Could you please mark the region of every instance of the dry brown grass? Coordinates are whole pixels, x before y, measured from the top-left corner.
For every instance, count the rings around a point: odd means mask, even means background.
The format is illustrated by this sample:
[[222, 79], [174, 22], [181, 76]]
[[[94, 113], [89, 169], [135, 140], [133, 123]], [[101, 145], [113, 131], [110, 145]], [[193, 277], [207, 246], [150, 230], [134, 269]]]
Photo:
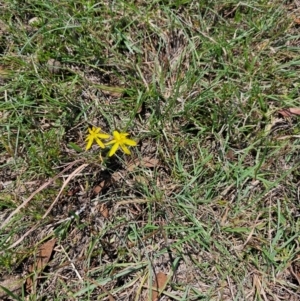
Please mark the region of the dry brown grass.
[[[19, 300], [300, 300], [299, 229], [299, 196], [298, 113], [286, 115], [280, 109], [299, 108], [299, 36], [299, 7], [297, 3], [220, 1], [142, 2], [45, 1], [36, 0], [29, 3], [5, 1], [0, 5], [3, 13], [0, 19], [0, 81], [1, 85], [0, 116], [1, 125], [0, 138], [0, 267], [0, 298]], [[115, 129], [129, 131], [138, 144], [129, 157], [119, 152], [112, 159], [95, 147], [84, 153], [86, 130], [89, 125], [97, 126], [109, 134]]]

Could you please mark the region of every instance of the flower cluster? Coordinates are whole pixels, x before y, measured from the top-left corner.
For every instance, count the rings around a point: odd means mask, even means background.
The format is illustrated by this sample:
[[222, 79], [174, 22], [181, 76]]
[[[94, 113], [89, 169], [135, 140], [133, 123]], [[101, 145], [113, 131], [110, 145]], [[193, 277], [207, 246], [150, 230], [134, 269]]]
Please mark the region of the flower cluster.
[[89, 133], [86, 139], [87, 144], [86, 146], [86, 150], [90, 149], [94, 141], [102, 148], [106, 148], [104, 147], [112, 144], [112, 146], [108, 155], [110, 156], [114, 155], [119, 148], [121, 148], [124, 152], [126, 154], [130, 155], [131, 153], [127, 146], [135, 146], [138, 144], [133, 140], [126, 137], [130, 134], [126, 133], [121, 133], [117, 131], [113, 131], [113, 139], [107, 143], [103, 143], [101, 139], [106, 139], [110, 138], [110, 135], [103, 133], [100, 128], [93, 127], [88, 129]]

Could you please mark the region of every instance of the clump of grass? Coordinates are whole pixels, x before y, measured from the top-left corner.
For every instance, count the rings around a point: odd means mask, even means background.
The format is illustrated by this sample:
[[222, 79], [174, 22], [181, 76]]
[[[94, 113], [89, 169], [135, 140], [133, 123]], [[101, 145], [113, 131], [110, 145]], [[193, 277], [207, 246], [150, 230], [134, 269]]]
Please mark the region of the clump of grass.
[[[152, 299], [154, 280], [160, 271], [169, 276], [160, 295], [173, 300], [247, 300], [299, 298], [297, 289], [298, 253], [297, 197], [298, 173], [298, 120], [296, 115], [286, 121], [277, 113], [278, 109], [298, 106], [298, 29], [292, 16], [297, 8], [279, 2], [253, 1], [242, 3], [238, 1], [183, 1], [95, 3], [91, 1], [36, 1], [28, 3], [4, 1], [1, 18], [0, 63], [1, 100], [0, 105], [0, 187], [3, 192], [0, 202], [2, 224], [0, 242], [0, 278], [7, 273], [13, 277], [19, 274], [29, 277], [26, 267], [35, 260], [36, 250], [48, 238], [57, 237], [56, 247], [41, 280], [37, 282], [38, 290], [22, 290], [31, 299], [48, 297], [58, 299], [82, 298], [87, 300], [121, 298], [125, 295], [136, 300]], [[129, 157], [118, 151], [113, 157], [93, 146], [85, 152], [87, 128], [100, 127], [106, 134], [117, 130], [132, 134], [138, 143]], [[54, 283], [55, 287], [50, 296], [48, 288]]]

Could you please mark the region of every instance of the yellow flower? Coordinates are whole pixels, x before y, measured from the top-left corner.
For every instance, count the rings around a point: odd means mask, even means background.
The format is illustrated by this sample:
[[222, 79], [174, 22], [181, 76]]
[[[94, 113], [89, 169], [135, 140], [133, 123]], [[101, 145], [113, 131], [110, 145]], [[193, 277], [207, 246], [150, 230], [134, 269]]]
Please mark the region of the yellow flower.
[[108, 155], [110, 156], [114, 155], [118, 148], [121, 147], [121, 148], [124, 152], [124, 153], [129, 155], [131, 154], [130, 150], [125, 146], [127, 145], [131, 146], [135, 146], [138, 144], [133, 140], [129, 139], [126, 137], [130, 134], [126, 133], [119, 133], [118, 131], [114, 131], [113, 134], [114, 139], [107, 143], [105, 144], [108, 145], [113, 144], [113, 145]]
[[85, 141], [87, 141], [87, 143], [86, 150], [90, 149], [94, 141], [95, 140], [98, 145], [102, 148], [105, 148], [105, 146], [103, 142], [99, 139], [106, 139], [110, 137], [108, 134], [100, 133], [101, 129], [99, 128], [92, 127], [92, 129], [88, 128], [89, 133]]

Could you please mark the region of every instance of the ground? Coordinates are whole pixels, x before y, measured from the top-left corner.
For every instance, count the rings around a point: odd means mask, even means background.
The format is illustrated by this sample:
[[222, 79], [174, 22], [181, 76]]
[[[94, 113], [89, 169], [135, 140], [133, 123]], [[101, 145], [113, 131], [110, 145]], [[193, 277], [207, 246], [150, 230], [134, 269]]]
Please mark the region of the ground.
[[[0, 239], [0, 300], [7, 300], [258, 300], [300, 300], [299, 192], [300, 84], [299, 51], [300, 5], [298, 1], [241, 1], [234, 0], [122, 1], [52, 0], [12, 1], [4, 0], [0, 5]], [[127, 134], [137, 144], [129, 146], [130, 154], [125, 154], [120, 146], [114, 155], [109, 156], [114, 131]], [[110, 136], [102, 139], [105, 149], [95, 143], [86, 150], [88, 133], [93, 127]]]

